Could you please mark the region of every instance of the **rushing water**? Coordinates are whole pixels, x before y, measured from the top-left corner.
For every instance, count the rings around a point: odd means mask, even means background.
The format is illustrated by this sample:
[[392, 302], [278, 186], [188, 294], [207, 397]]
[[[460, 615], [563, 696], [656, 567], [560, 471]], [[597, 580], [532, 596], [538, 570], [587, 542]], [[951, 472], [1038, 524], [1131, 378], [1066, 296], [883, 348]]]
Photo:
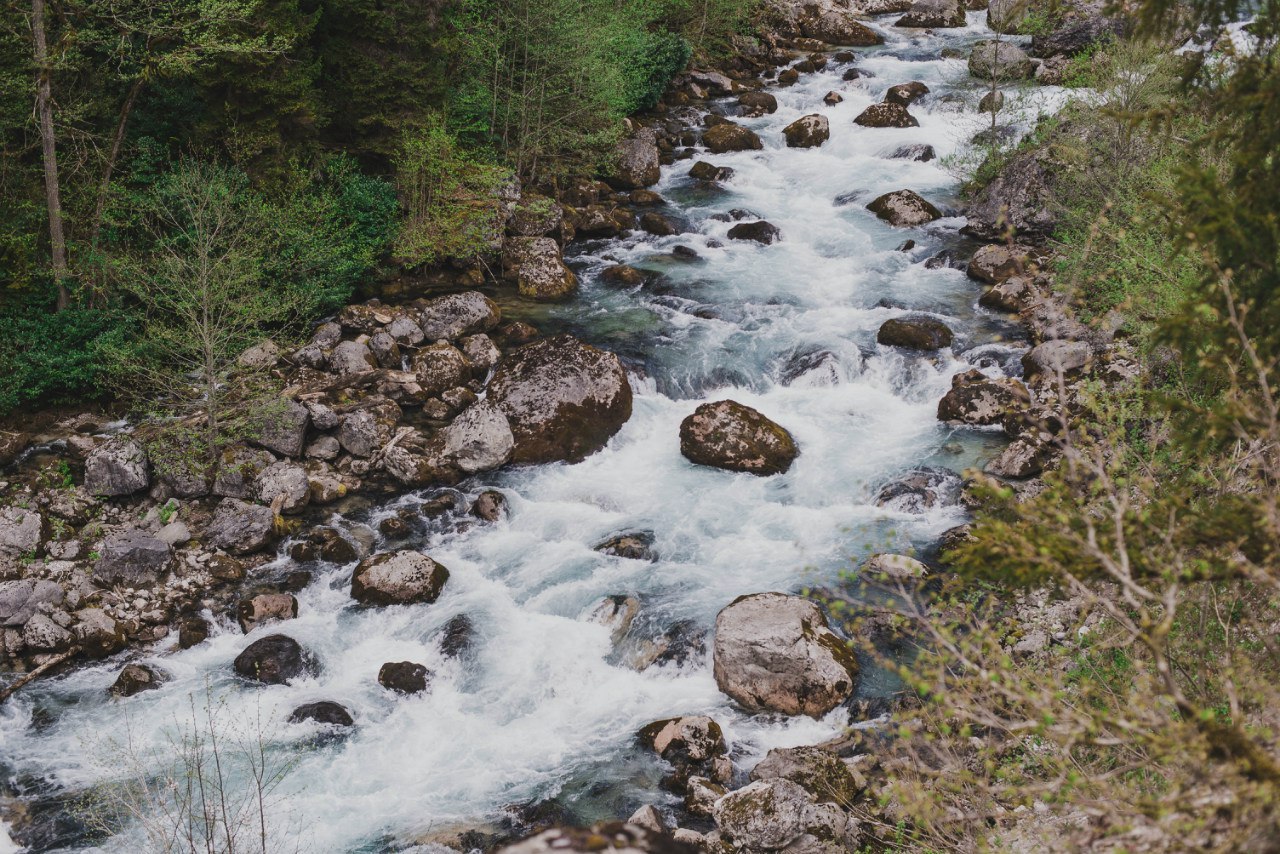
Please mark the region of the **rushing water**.
[[[943, 249], [964, 249], [954, 215], [920, 229], [891, 229], [864, 208], [879, 193], [911, 187], [945, 208], [953, 202], [958, 180], [940, 163], [888, 158], [902, 144], [929, 143], [943, 159], [982, 126], [974, 107], [982, 92], [959, 59], [939, 59], [942, 47], [961, 46], [987, 33], [980, 13], [970, 13], [970, 27], [925, 34], [882, 25], [888, 44], [858, 51], [857, 65], [875, 76], [845, 84], [838, 63], [775, 92], [780, 106], [774, 115], [740, 121], [760, 133], [765, 150], [704, 158], [737, 171], [722, 193], [697, 189], [687, 177], [689, 159], [664, 169], [658, 190], [691, 233], [665, 239], [638, 235], [574, 248], [583, 291], [568, 305], [546, 308], [507, 298], [507, 315], [531, 319], [545, 330], [565, 329], [622, 355], [634, 372], [635, 414], [606, 449], [581, 463], [507, 470], [463, 486], [468, 491], [497, 486], [511, 501], [508, 520], [459, 532], [419, 530], [406, 542], [377, 542], [375, 548], [420, 547], [453, 573], [441, 599], [431, 606], [366, 610], [351, 607], [348, 566], [324, 566], [301, 593], [299, 618], [254, 633], [286, 632], [318, 656], [321, 675], [274, 688], [244, 687], [231, 674], [230, 661], [251, 640], [223, 618], [221, 633], [187, 652], [163, 643], [153, 659], [174, 678], [162, 689], [119, 702], [104, 697], [122, 662], [110, 661], [30, 689], [0, 712], [0, 751], [11, 779], [71, 795], [114, 777], [122, 765], [105, 741], [129, 731], [139, 752], [161, 747], [207, 685], [228, 717], [282, 719], [300, 703], [332, 698], [350, 708], [358, 726], [346, 739], [316, 742], [311, 727], [276, 723], [267, 729], [272, 749], [295, 760], [282, 786], [302, 847], [322, 851], [396, 851], [437, 831], [481, 825], [510, 804], [555, 797], [581, 820], [625, 815], [641, 803], [670, 801], [656, 786], [659, 764], [633, 747], [634, 731], [660, 716], [706, 713], [722, 723], [740, 769], [771, 747], [820, 741], [850, 722], [842, 708], [821, 720], [744, 715], [717, 691], [707, 660], [637, 672], [611, 662], [608, 631], [581, 618], [602, 595], [635, 594], [644, 602], [635, 633], [657, 632], [683, 619], [709, 629], [718, 610], [739, 594], [829, 583], [871, 551], [920, 548], [963, 517], [954, 506], [914, 516], [877, 508], [873, 497], [886, 480], [922, 462], [961, 470], [990, 456], [1000, 439], [989, 433], [956, 433], [935, 420], [936, 405], [955, 373], [977, 363], [993, 374], [1017, 362], [1017, 333], [1007, 321], [975, 307], [979, 290], [960, 270], [923, 263]], [[766, 479], [694, 466], [678, 454], [678, 424], [700, 401], [728, 397], [752, 406], [792, 431], [803, 453], [788, 473]], [[957, 331], [956, 355], [921, 357], [877, 346], [874, 333], [883, 321], [909, 310], [930, 312]], [[864, 129], [851, 120], [895, 83], [923, 80], [933, 93], [912, 107], [919, 129]], [[383, 661], [422, 661], [436, 673], [430, 693], [406, 700], [386, 693], [374, 679]], [[743, 208], [779, 226], [784, 239], [771, 247], [725, 239], [730, 224], [712, 216]], [[654, 532], [657, 563], [605, 556], [592, 549], [602, 538], [629, 529]], [[832, 138], [818, 150], [787, 149], [780, 131], [795, 118], [817, 111], [830, 117]], [[479, 629], [476, 652], [461, 662], [442, 656], [437, 634], [450, 617], [466, 613]], [[663, 275], [643, 288], [618, 288], [598, 281], [601, 268], [619, 261]], [[413, 495], [331, 521], [372, 534], [381, 518], [422, 497]], [[1052, 106], [1058, 92], [1034, 90], [1032, 108]], [[696, 249], [696, 262], [672, 259], [675, 244]], [[105, 850], [136, 850], [136, 838], [105, 844]], [[821, 97], [834, 88], [844, 103], [825, 108]], [[879, 690], [870, 676], [859, 692]], [[283, 556], [269, 571], [289, 568]]]

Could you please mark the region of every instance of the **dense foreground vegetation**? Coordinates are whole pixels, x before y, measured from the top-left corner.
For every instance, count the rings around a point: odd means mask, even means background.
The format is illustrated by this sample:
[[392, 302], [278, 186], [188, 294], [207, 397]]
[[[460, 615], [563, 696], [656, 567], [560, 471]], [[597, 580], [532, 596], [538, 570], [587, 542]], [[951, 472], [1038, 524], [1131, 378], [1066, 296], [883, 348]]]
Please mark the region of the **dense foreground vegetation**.
[[919, 656], [899, 670], [920, 706], [902, 716], [895, 737], [873, 746], [890, 781], [866, 815], [894, 845], [913, 850], [1273, 850], [1280, 832], [1279, 651], [1274, 630], [1280, 611], [1280, 340], [1275, 319], [1280, 306], [1280, 78], [1276, 5], [1264, 4], [1252, 25], [1250, 49], [1177, 55], [1189, 19], [1223, 24], [1235, 8], [1146, 3], [1137, 36], [1094, 50], [1076, 82], [1100, 93], [1046, 122], [1020, 151], [1003, 153], [982, 172], [995, 175], [1009, 158], [1034, 155], [1053, 165], [1055, 286], [1098, 331], [1122, 340], [1123, 364], [1095, 372], [1049, 426], [1063, 457], [1038, 491], [1020, 494], [990, 479], [980, 491], [984, 503], [966, 539], [949, 543], [942, 556], [959, 574], [932, 608], [904, 608], [900, 617], [922, 635]]

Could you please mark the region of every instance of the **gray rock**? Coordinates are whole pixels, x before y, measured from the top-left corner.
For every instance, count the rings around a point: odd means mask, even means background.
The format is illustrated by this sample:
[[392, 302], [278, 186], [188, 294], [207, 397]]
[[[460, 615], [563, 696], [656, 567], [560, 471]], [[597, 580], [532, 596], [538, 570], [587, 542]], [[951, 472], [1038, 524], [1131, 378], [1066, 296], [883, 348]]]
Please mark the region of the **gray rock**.
[[73, 634], [61, 626], [48, 615], [36, 612], [24, 625], [22, 631], [22, 638], [27, 650], [39, 652], [56, 652], [69, 648], [74, 642]]
[[482, 333], [462, 338], [459, 343], [461, 351], [474, 370], [482, 373], [487, 372], [497, 365], [501, 357], [501, 352], [488, 335]]
[[26, 555], [36, 555], [45, 539], [45, 526], [43, 516], [36, 510], [12, 506], [0, 509], [0, 555], [15, 557]]
[[21, 579], [0, 582], [0, 626], [7, 628], [17, 628], [22, 626], [34, 615], [41, 604], [61, 605], [64, 600], [64, 592], [60, 585], [49, 579], [37, 581], [30, 579]]
[[521, 295], [536, 300], [558, 300], [566, 298], [575, 291], [578, 285], [577, 277], [563, 262], [560, 247], [554, 239], [546, 237], [510, 237], [503, 244], [502, 267], [504, 279], [515, 282]]
[[1051, 235], [1057, 223], [1057, 216], [1054, 212], [1054, 180], [1051, 172], [1041, 161], [1045, 155], [1038, 149], [1015, 154], [994, 179], [980, 191], [966, 209], [967, 223], [961, 233], [988, 241], [1003, 241], [1011, 236], [1020, 239], [1041, 240]]
[[713, 662], [714, 675], [719, 689], [750, 711], [773, 711], [790, 714], [824, 715], [852, 695], [859, 672], [859, 662], [844, 642], [828, 628], [826, 619], [817, 605], [803, 598], [777, 593], [761, 593], [738, 598], [717, 615]]
[[498, 849], [496, 854], [600, 854], [604, 852], [611, 854], [700, 854], [700, 850], [689, 844], [675, 840], [672, 836], [633, 824], [618, 822], [592, 824], [590, 828], [558, 827], [546, 830], [524, 840]]
[[316, 459], [326, 461], [331, 461], [337, 458], [341, 451], [341, 445], [334, 436], [322, 435], [312, 442], [305, 451], [305, 456], [310, 459]]
[[337, 345], [329, 355], [329, 362], [331, 369], [335, 372], [343, 375], [363, 372], [376, 369], [378, 365], [375, 356], [366, 344], [358, 341], [344, 341]]
[[109, 693], [113, 696], [122, 697], [130, 697], [142, 692], [157, 689], [169, 680], [167, 674], [151, 665], [136, 663], [132, 663], [125, 666], [120, 673], [117, 679], [109, 689]]
[[78, 621], [74, 628], [76, 642], [89, 657], [105, 657], [118, 651], [126, 645], [127, 639], [123, 630], [116, 621], [101, 608], [85, 608], [74, 613]]
[[258, 500], [267, 505], [274, 506], [277, 500], [281, 500], [280, 513], [296, 513], [305, 508], [310, 497], [310, 487], [307, 471], [300, 465], [288, 462], [277, 462], [264, 469], [255, 480], [255, 492]]
[[953, 334], [949, 327], [937, 319], [922, 315], [911, 315], [884, 321], [877, 333], [877, 344], [921, 351], [932, 351], [949, 347], [953, 339]]
[[1060, 373], [1070, 375], [1084, 370], [1090, 363], [1092, 356], [1090, 346], [1086, 342], [1063, 340], [1059, 339], [1045, 342], [1035, 347], [1023, 357], [1022, 362], [1025, 373], [1029, 377], [1044, 375], [1055, 376]]
[[391, 439], [393, 429], [400, 418], [401, 412], [398, 406], [389, 403], [384, 405], [357, 410], [342, 416], [337, 434], [338, 441], [345, 450], [357, 457], [368, 457], [381, 448]]
[[415, 346], [422, 342], [425, 338], [424, 332], [417, 322], [407, 316], [399, 315], [387, 327], [387, 334], [398, 344], [402, 346]]
[[966, 26], [965, 10], [960, 0], [915, 0], [906, 14], [896, 22], [896, 26], [922, 28], [954, 28]]
[[384, 331], [379, 330], [370, 337], [368, 344], [380, 367], [391, 369], [398, 369], [401, 364], [401, 351], [399, 345], [391, 335]]
[[286, 457], [298, 457], [302, 454], [306, 432], [310, 419], [310, 413], [306, 406], [292, 400], [281, 400], [268, 405], [263, 412], [259, 414], [250, 430], [252, 443]]
[[465, 384], [471, 375], [471, 366], [462, 352], [450, 344], [443, 342], [439, 342], [420, 349], [413, 359], [412, 367], [417, 380], [427, 395], [439, 395], [451, 389]]
[[497, 304], [479, 292], [469, 291], [431, 299], [422, 304], [419, 310], [419, 323], [427, 340], [452, 340], [468, 335], [489, 331], [498, 324], [501, 314]]
[[298, 613], [298, 600], [290, 593], [263, 593], [241, 600], [237, 608], [237, 619], [243, 631], [247, 634], [257, 627], [266, 623], [294, 619]]
[[830, 136], [829, 121], [826, 116], [814, 114], [801, 117], [784, 128], [783, 132], [788, 146], [798, 148], [820, 147]]
[[516, 442], [506, 415], [494, 404], [484, 401], [471, 406], [460, 415], [444, 430], [445, 452], [450, 461], [464, 472], [472, 473], [499, 468], [509, 460]]
[[962, 484], [960, 476], [948, 469], [931, 466], [921, 466], [894, 479], [884, 486], [877, 495], [876, 502], [878, 506], [899, 512], [919, 514], [937, 506], [950, 506], [958, 503]]
[[909, 82], [892, 86], [887, 90], [883, 100], [887, 103], [899, 104], [905, 107], [912, 104], [930, 91], [927, 85], [919, 81], [909, 81]]
[[210, 544], [234, 554], [248, 554], [265, 548], [274, 538], [274, 515], [268, 507], [246, 503], [236, 499], [225, 499], [220, 503], [206, 532]]
[[1034, 72], [1034, 66], [1027, 54], [1018, 46], [1007, 41], [985, 40], [976, 43], [968, 61], [969, 74], [982, 80], [1011, 81], [1031, 78]]
[[644, 805], [636, 810], [628, 820], [628, 824], [661, 834], [665, 834], [671, 832], [664, 817], [653, 805]]
[[618, 142], [615, 153], [612, 173], [608, 179], [610, 184], [616, 188], [626, 190], [640, 189], [657, 183], [660, 177], [659, 153], [655, 140], [655, 134], [650, 130], [643, 130]]
[[816, 800], [846, 805], [852, 804], [860, 792], [861, 787], [847, 765], [836, 754], [817, 746], [788, 747], [771, 749], [766, 756], [750, 773], [751, 781], [762, 781], [778, 779], [788, 780], [800, 786]]
[[721, 798], [714, 806], [713, 816], [723, 836], [738, 850], [803, 852], [809, 854], [838, 854], [856, 849], [858, 834], [857, 822], [834, 804], [816, 802], [802, 787], [787, 779], [772, 779], [754, 782]]
[[275, 367], [281, 355], [280, 347], [270, 340], [265, 340], [243, 351], [237, 359], [237, 363], [243, 367], [259, 370], [265, 370]]
[[162, 527], [156, 534], [156, 539], [175, 547], [180, 546], [191, 540], [192, 535], [188, 525], [180, 520], [174, 520]]
[[632, 392], [619, 357], [585, 344], [568, 335], [556, 335], [516, 349], [505, 356], [488, 387], [488, 399], [506, 415], [516, 441], [511, 461], [525, 463], [564, 460], [576, 462], [601, 449], [631, 415]]
[[871, 202], [867, 207], [880, 218], [895, 226], [918, 226], [940, 218], [942, 214], [935, 206], [913, 191], [909, 190], [899, 190], [882, 195]]
[[587, 611], [583, 619], [587, 622], [604, 626], [610, 633], [611, 643], [615, 645], [625, 636], [640, 609], [640, 602], [636, 597], [625, 595], [605, 596], [592, 605]]
[[251, 497], [254, 482], [260, 472], [275, 462], [274, 456], [269, 451], [237, 445], [224, 451], [220, 460], [212, 491], [216, 496], [243, 499]]
[[872, 128], [902, 128], [919, 127], [919, 122], [908, 111], [906, 107], [897, 103], [877, 103], [868, 107], [854, 119], [854, 123], [861, 126]]
[[425, 554], [409, 549], [367, 557], [357, 565], [352, 577], [351, 596], [362, 604], [378, 606], [401, 604], [430, 603], [437, 600], [449, 576], [448, 570]]
[[236, 657], [233, 663], [234, 671], [242, 677], [265, 684], [284, 684], [315, 669], [313, 663], [297, 641], [287, 636], [277, 634], [265, 637], [252, 643]]
[[146, 453], [138, 443], [129, 438], [116, 438], [100, 446], [90, 453], [85, 463], [85, 490], [93, 495], [110, 496], [130, 495], [149, 487], [148, 463]]
[[103, 586], [113, 586], [119, 584], [131, 586], [150, 585], [156, 583], [169, 568], [172, 561], [172, 545], [139, 529], [131, 528], [113, 533], [105, 539], [93, 570], [95, 582]]
[[928, 569], [922, 562], [904, 555], [885, 553], [879, 553], [869, 557], [861, 566], [861, 576], [870, 580], [886, 579], [892, 582], [917, 580], [925, 578], [928, 574]]
[[938, 404], [938, 420], [952, 421], [974, 426], [1002, 424], [1009, 413], [1025, 410], [1030, 404], [1030, 397], [1024, 385], [1014, 379], [990, 379], [975, 369], [958, 374], [952, 379], [952, 387]]

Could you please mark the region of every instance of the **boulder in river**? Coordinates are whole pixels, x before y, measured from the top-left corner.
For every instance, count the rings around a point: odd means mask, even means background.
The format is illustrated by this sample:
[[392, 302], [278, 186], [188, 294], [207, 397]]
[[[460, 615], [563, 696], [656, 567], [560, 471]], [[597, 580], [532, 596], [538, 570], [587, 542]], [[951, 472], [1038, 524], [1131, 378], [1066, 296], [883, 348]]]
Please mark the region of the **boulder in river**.
[[378, 674], [378, 682], [383, 687], [394, 692], [408, 695], [422, 693], [426, 690], [432, 674], [424, 665], [414, 662], [403, 661], [383, 663]]
[[788, 146], [795, 148], [808, 148], [820, 146], [829, 139], [830, 133], [827, 116], [812, 114], [800, 118], [785, 127], [783, 131]]
[[977, 280], [993, 285], [998, 284], [1012, 277], [1035, 272], [1038, 266], [1043, 260], [1043, 254], [1032, 247], [1023, 245], [991, 244], [979, 248], [974, 254], [967, 269], [969, 275]]
[[678, 792], [684, 791], [691, 776], [701, 776], [718, 783], [727, 783], [732, 774], [732, 763], [728, 757], [728, 750], [720, 725], [708, 716], [685, 716], [656, 721], [645, 726], [638, 733], [639, 740], [673, 766], [673, 773], [664, 780], [665, 787]]
[[761, 91], [753, 91], [740, 94], [738, 100], [740, 107], [740, 115], [747, 117], [757, 117], [773, 113], [777, 110], [778, 104], [776, 97], [769, 93]]
[[311, 671], [313, 667], [311, 660], [297, 641], [285, 635], [275, 634], [260, 639], [250, 644], [236, 657], [233, 664], [235, 672], [242, 677], [265, 684], [286, 684], [291, 680]]
[[953, 339], [953, 332], [942, 322], [930, 317], [920, 315], [889, 319], [882, 324], [877, 334], [877, 342], [883, 345], [923, 351], [931, 351], [949, 347]]
[[495, 405], [487, 401], [481, 401], [464, 410], [443, 432], [445, 444], [445, 454], [452, 463], [467, 474], [495, 469], [503, 465], [510, 458], [515, 441], [507, 416]]
[[616, 355], [593, 347], [563, 333], [507, 352], [489, 384], [487, 399], [506, 415], [515, 439], [512, 462], [536, 463], [562, 460], [576, 462], [601, 449], [631, 416], [632, 393], [623, 365]]
[[901, 190], [887, 193], [875, 199], [866, 207], [880, 218], [897, 227], [909, 227], [922, 225], [940, 218], [942, 214], [936, 207], [918, 194], [910, 190]]
[[759, 475], [770, 475], [786, 472], [800, 452], [790, 432], [753, 409], [731, 400], [703, 403], [682, 422], [680, 429], [680, 447], [682, 455], [696, 464]]
[[922, 97], [930, 92], [928, 86], [918, 80], [892, 86], [887, 90], [883, 100], [887, 103], [898, 104], [904, 107], [909, 106]]
[[883, 37], [857, 18], [853, 11], [831, 4], [812, 3], [801, 7], [794, 27], [803, 37], [820, 40], [829, 44], [848, 47], [871, 46], [883, 43]]
[[860, 670], [856, 656], [830, 628], [818, 605], [804, 598], [780, 593], [759, 593], [738, 598], [717, 615], [713, 662], [714, 677], [720, 689], [750, 712], [768, 711], [821, 717], [851, 696]]
[[96, 448], [88, 455], [85, 465], [85, 490], [91, 494], [111, 497], [129, 495], [147, 488], [150, 482], [147, 456], [141, 445], [131, 439], [122, 437], [111, 440]]
[[436, 602], [450, 574], [446, 568], [425, 554], [410, 549], [371, 556], [361, 561], [353, 573], [351, 591], [352, 598], [363, 604], [377, 606]]
[[155, 690], [168, 681], [168, 675], [149, 664], [132, 663], [125, 666], [109, 689], [109, 693], [113, 696], [122, 697], [129, 697], [148, 690]]
[[505, 518], [508, 512], [508, 502], [504, 494], [496, 490], [491, 489], [480, 492], [469, 510], [471, 515], [485, 522], [493, 523]]
[[653, 550], [653, 546], [655, 538], [652, 531], [636, 531], [619, 534], [609, 538], [595, 546], [595, 550], [608, 555], [630, 559], [652, 561], [656, 560], [656, 555]]
[[906, 14], [896, 22], [896, 26], [919, 28], [958, 28], [966, 25], [965, 10], [960, 0], [915, 0]]
[[218, 505], [206, 534], [210, 545], [235, 554], [248, 554], [266, 547], [275, 536], [275, 517], [270, 508], [227, 498]]
[[608, 267], [601, 271], [600, 277], [602, 281], [612, 285], [635, 287], [645, 283], [645, 275], [641, 271], [628, 265], [620, 264]]
[[617, 189], [628, 190], [640, 189], [657, 183], [660, 177], [659, 151], [652, 130], [643, 129], [634, 135], [621, 140], [616, 147], [612, 172], [607, 181]]
[[937, 415], [939, 420], [960, 423], [971, 426], [984, 426], [1002, 424], [1010, 413], [1025, 409], [1030, 405], [1030, 398], [1026, 388], [1018, 380], [1006, 378], [996, 379], [989, 378], [975, 369], [956, 374], [952, 379], [952, 387], [940, 401]]
[[869, 106], [854, 119], [854, 123], [869, 128], [903, 128], [918, 127], [919, 123], [908, 111], [905, 106], [895, 103], [877, 103]]
[[734, 173], [733, 168], [716, 166], [706, 161], [698, 160], [690, 169], [689, 176], [701, 181], [725, 181], [732, 177]]
[[339, 727], [350, 727], [354, 725], [354, 721], [348, 710], [339, 703], [331, 701], [319, 701], [301, 705], [294, 709], [287, 720], [291, 723], [298, 723], [310, 721], [323, 725]]
[[109, 535], [103, 542], [93, 573], [95, 582], [103, 586], [122, 584], [136, 586], [153, 584], [166, 572], [172, 562], [173, 550], [169, 544], [140, 529], [127, 528]]
[[1009, 81], [1027, 79], [1033, 76], [1034, 66], [1027, 54], [1015, 44], [1007, 41], [985, 40], [976, 43], [968, 59], [968, 68], [971, 75], [983, 80]]
[[298, 601], [291, 593], [277, 592], [275, 593], [262, 593], [241, 600], [237, 608], [237, 618], [243, 632], [248, 633], [257, 627], [266, 623], [297, 618], [298, 611]]
[[561, 300], [572, 294], [578, 284], [576, 275], [563, 263], [560, 248], [554, 239], [547, 237], [510, 237], [503, 243], [502, 265], [504, 277], [515, 282], [521, 295], [537, 300]]
[[781, 238], [781, 230], [771, 223], [763, 220], [753, 222], [747, 223], [739, 223], [730, 228], [727, 235], [730, 239], [749, 241], [754, 241], [768, 246]]
[[760, 150], [764, 147], [757, 134], [753, 131], [735, 123], [726, 121], [709, 128], [703, 133], [702, 141], [710, 152], [717, 154], [735, 151], [754, 150]]

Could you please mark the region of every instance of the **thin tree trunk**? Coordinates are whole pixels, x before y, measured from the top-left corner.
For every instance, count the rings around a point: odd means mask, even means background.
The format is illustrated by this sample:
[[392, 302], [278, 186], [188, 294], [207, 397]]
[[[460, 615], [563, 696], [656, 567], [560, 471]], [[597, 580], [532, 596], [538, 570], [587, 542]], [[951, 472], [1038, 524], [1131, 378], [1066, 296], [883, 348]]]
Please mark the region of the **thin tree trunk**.
[[[118, 160], [128, 122], [133, 106], [145, 83], [145, 78], [140, 76], [133, 84], [122, 107], [117, 126], [105, 164], [99, 186], [91, 228], [90, 239], [91, 252], [96, 255], [96, 251], [115, 165]], [[99, 295], [95, 294], [95, 301]]]
[[45, 0], [32, 0], [32, 26], [34, 46], [34, 57], [37, 68], [37, 110], [42, 149], [44, 178], [49, 224], [53, 273], [57, 284], [57, 308], [60, 312], [70, 304], [67, 286], [68, 270], [66, 244], [60, 197], [60, 188], [53, 121], [51, 88], [47, 41], [45, 30]]

